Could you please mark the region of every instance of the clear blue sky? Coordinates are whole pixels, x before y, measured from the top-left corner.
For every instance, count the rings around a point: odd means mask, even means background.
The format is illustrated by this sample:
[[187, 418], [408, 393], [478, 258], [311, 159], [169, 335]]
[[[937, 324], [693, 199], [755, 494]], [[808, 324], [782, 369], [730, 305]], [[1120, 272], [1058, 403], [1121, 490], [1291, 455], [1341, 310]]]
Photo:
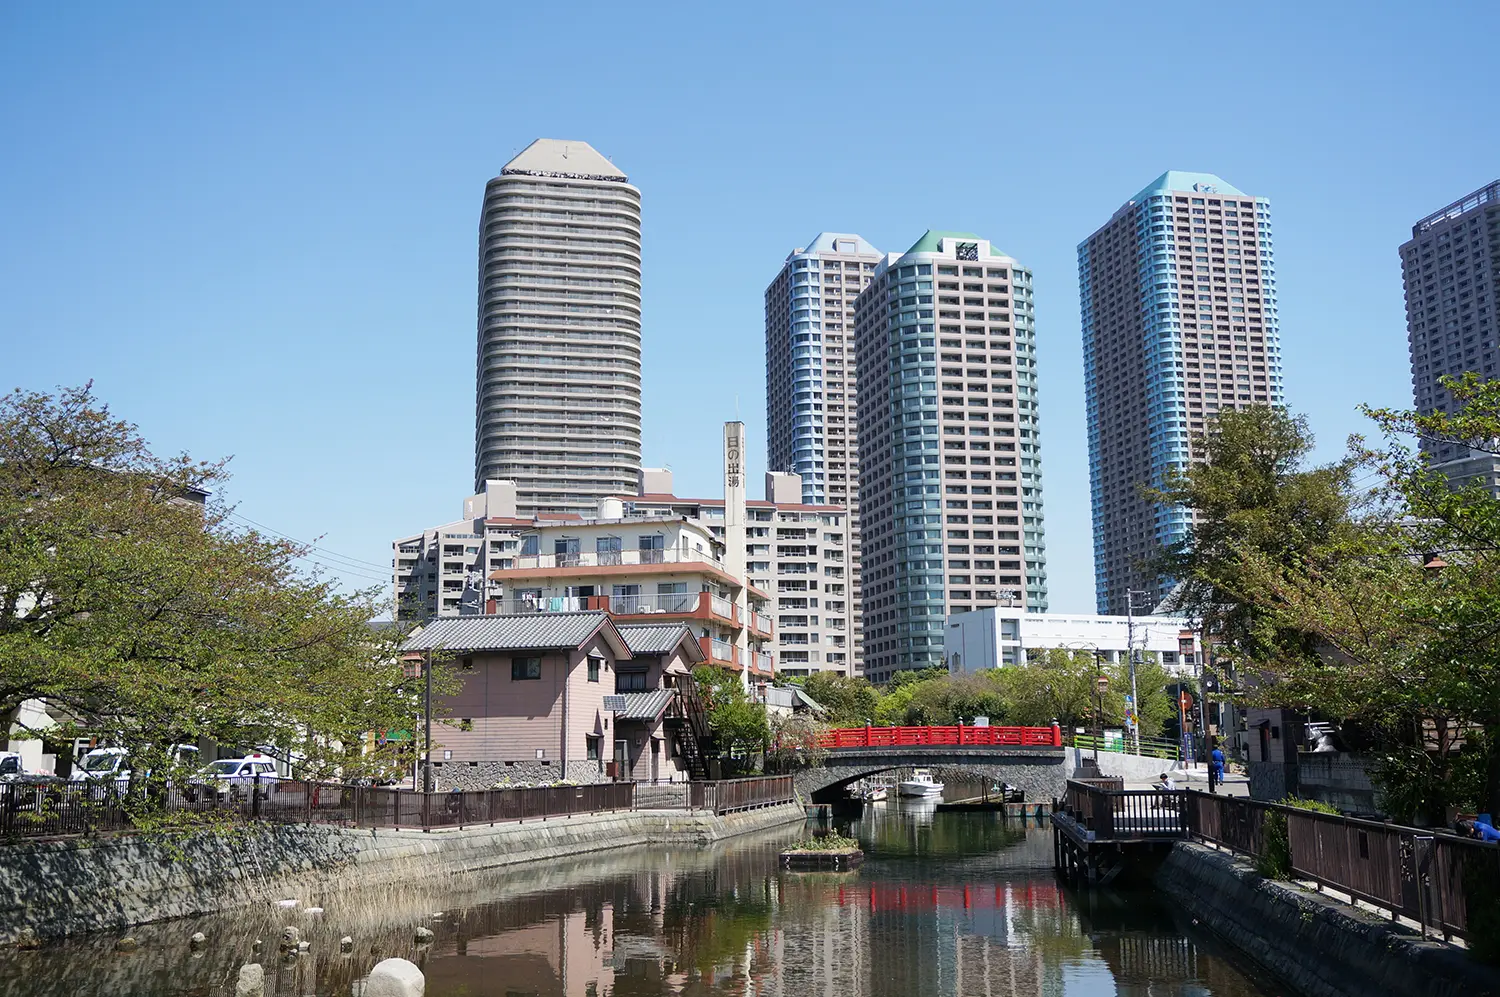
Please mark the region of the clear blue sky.
[[928, 227], [978, 231], [1034, 269], [1050, 585], [1053, 611], [1091, 611], [1093, 590], [1075, 246], [1139, 188], [1168, 168], [1216, 173], [1243, 190], [1272, 199], [1288, 402], [1309, 415], [1326, 457], [1363, 426], [1356, 404], [1411, 402], [1397, 248], [1417, 218], [1500, 176], [1492, 4], [1029, 5], [1002, 4], [64, 4], [11, 2], [0, 9], [0, 384], [41, 389], [87, 381], [162, 450], [233, 457], [229, 495], [244, 516], [368, 565], [345, 575], [352, 584], [384, 579], [393, 537], [455, 518], [472, 483], [476, 238], [483, 184], [536, 136], [584, 139], [613, 159], [644, 193], [645, 463], [673, 466], [681, 493], [719, 494], [719, 423], [738, 414], [750, 425], [753, 483], [764, 466], [763, 290], [787, 253], [823, 229], [858, 232], [883, 249], [903, 249]]

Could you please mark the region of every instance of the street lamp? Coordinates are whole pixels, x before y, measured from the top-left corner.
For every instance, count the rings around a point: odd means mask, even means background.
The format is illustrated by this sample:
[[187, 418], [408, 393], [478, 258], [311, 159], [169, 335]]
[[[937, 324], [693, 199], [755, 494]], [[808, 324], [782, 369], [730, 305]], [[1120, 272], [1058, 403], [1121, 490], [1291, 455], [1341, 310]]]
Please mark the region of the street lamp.
[[1136, 678], [1137, 667], [1134, 640], [1134, 605], [1137, 594], [1150, 600], [1150, 591], [1143, 589], [1129, 589], [1127, 593], [1127, 653], [1131, 691], [1131, 706], [1135, 719], [1132, 730], [1135, 754], [1140, 755], [1139, 711], [1139, 703]]

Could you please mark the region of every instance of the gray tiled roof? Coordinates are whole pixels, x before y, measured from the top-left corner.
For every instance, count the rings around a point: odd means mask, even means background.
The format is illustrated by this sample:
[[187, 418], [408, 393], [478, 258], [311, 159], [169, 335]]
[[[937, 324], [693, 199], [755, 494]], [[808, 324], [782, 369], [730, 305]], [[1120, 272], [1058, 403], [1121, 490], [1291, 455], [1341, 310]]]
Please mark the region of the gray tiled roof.
[[655, 691], [624, 694], [625, 709], [615, 713], [618, 720], [656, 720], [668, 706], [674, 694], [672, 689], [660, 689]]
[[691, 631], [683, 624], [620, 624], [617, 628], [634, 655], [669, 653], [675, 648], [685, 633], [691, 638]]
[[414, 634], [403, 646], [403, 650], [417, 651], [441, 648], [452, 651], [554, 649], [579, 647], [603, 625], [612, 626], [603, 611], [564, 613], [543, 613], [446, 618], [432, 621]]

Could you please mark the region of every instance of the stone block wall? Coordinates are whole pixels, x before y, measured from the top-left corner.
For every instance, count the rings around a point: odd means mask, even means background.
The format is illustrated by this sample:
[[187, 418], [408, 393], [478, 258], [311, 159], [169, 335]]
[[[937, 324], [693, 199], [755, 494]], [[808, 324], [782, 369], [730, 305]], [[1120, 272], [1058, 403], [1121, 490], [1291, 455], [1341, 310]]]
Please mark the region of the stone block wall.
[[435, 791], [446, 792], [455, 788], [466, 790], [494, 789], [497, 785], [520, 786], [550, 785], [564, 780], [582, 784], [611, 781], [603, 774], [597, 761], [568, 762], [566, 766], [538, 761], [509, 763], [501, 762], [433, 761]]
[[1198, 844], [1179, 841], [1158, 870], [1155, 882], [1187, 913], [1305, 997], [1369, 997], [1384, 993], [1406, 997], [1468, 997], [1500, 993], [1500, 970], [1472, 961], [1462, 949], [1422, 938], [1418, 932], [1292, 884], [1264, 879], [1248, 862]]

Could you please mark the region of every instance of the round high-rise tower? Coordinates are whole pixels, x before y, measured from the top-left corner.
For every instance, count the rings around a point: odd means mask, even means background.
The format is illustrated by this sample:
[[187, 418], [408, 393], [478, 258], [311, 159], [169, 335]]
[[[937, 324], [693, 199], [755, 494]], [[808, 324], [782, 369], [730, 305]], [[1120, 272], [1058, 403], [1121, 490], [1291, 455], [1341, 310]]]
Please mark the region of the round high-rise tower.
[[641, 455], [641, 194], [610, 161], [583, 142], [539, 138], [508, 163], [486, 186], [480, 229], [476, 419], [476, 491], [490, 478], [515, 481], [519, 516], [564, 512], [595, 516], [600, 498], [636, 491]]

